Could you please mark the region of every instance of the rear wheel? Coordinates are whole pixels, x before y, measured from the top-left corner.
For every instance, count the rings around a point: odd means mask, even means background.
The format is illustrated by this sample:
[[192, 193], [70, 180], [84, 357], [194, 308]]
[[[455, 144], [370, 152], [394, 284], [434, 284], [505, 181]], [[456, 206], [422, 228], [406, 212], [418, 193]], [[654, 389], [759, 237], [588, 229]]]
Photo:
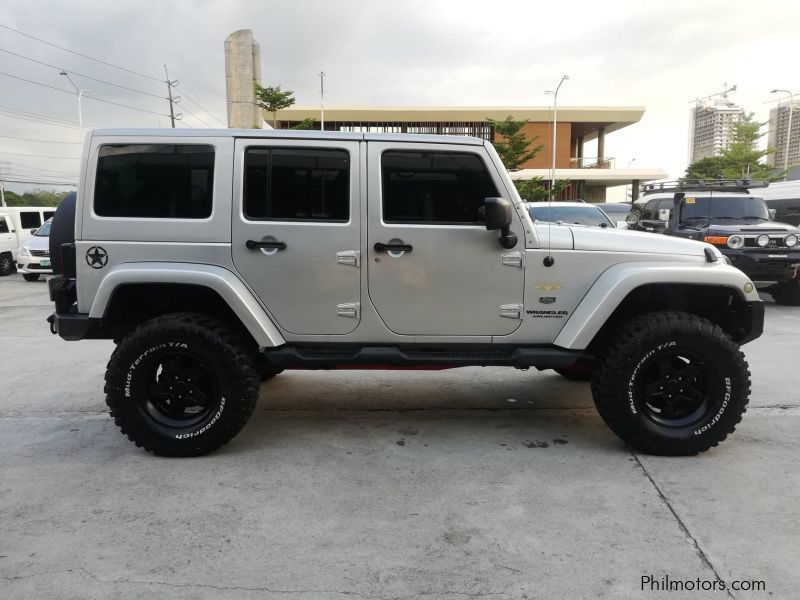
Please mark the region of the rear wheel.
[[665, 311], [646, 314], [632, 320], [614, 336], [614, 341], [608, 346], [592, 380], [593, 397], [601, 417], [618, 436], [637, 450], [657, 455], [692, 455], [715, 446], [733, 432], [746, 409], [750, 392], [750, 374], [744, 356], [737, 346], [721, 328], [707, 320], [691, 314]]
[[14, 270], [14, 261], [11, 253], [4, 253], [0, 255], [0, 276], [6, 276], [11, 274]]
[[258, 393], [258, 380], [254, 352], [233, 330], [212, 318], [192, 313], [174, 313], [152, 319], [142, 324], [118, 344], [108, 364], [105, 390], [112, 417], [125, 435], [137, 445], [152, 453], [165, 456], [198, 456], [213, 451], [229, 441], [243, 428], [254, 409]]
[[768, 290], [771, 294], [776, 303], [791, 306], [800, 306], [800, 279], [796, 278], [791, 280], [777, 284]]
[[24, 280], [29, 282], [33, 282], [39, 280], [40, 276], [40, 274], [36, 273], [24, 273], [23, 276]]

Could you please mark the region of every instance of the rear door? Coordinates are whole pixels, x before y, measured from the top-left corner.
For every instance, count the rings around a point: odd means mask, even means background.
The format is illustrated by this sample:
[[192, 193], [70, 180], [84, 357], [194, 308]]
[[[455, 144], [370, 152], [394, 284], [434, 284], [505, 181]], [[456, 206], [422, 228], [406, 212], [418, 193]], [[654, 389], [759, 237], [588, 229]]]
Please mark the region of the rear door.
[[290, 333], [301, 335], [338, 335], [351, 333], [360, 323], [360, 221], [359, 142], [347, 140], [240, 139], [235, 144], [234, 197], [232, 227], [232, 254], [235, 267], [255, 292], [279, 326]]
[[498, 244], [498, 231], [486, 231], [483, 215], [483, 198], [502, 195], [503, 185], [493, 164], [488, 162], [483, 146], [399, 143], [370, 141], [368, 153], [370, 202], [368, 208], [367, 268], [370, 299], [387, 327], [395, 333], [420, 336], [497, 336], [511, 334], [521, 324], [524, 278], [524, 234], [518, 214], [514, 213], [511, 229], [521, 238], [516, 248], [507, 251]]

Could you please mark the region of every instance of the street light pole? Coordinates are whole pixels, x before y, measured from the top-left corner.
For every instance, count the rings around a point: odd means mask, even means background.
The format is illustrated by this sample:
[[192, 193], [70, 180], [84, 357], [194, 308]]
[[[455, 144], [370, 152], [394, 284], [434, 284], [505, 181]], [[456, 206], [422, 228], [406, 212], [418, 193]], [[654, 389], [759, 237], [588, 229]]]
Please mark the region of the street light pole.
[[88, 93], [95, 93], [91, 90], [84, 90], [79, 88], [72, 79], [66, 71], [61, 71], [59, 75], [65, 76], [73, 86], [76, 91], [78, 99], [78, 108], [79, 130], [79, 143], [83, 143], [82, 111], [82, 105], [81, 101], [83, 94]]
[[562, 77], [554, 91], [546, 89], [545, 94], [553, 94], [553, 130], [552, 151], [551, 186], [550, 193], [551, 201], [553, 196], [555, 187], [556, 154], [557, 144], [557, 98], [560, 88], [565, 80], [569, 79], [569, 76], [565, 74]]
[[784, 93], [788, 94], [790, 99], [789, 108], [789, 114], [786, 138], [784, 157], [784, 171], [788, 171], [789, 146], [791, 133], [794, 101], [794, 95], [790, 90], [774, 89], [770, 93]]
[[320, 104], [321, 126], [321, 130], [325, 130], [324, 111], [324, 78], [327, 74], [321, 70], [319, 74], [320, 80]]

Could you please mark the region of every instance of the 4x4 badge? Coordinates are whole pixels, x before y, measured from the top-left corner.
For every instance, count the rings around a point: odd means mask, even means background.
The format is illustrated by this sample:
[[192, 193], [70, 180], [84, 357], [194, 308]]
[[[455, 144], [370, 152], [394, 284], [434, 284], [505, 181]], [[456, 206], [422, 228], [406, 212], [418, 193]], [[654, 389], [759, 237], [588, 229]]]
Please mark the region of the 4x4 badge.
[[91, 268], [98, 269], [102, 268], [108, 263], [108, 254], [106, 250], [99, 246], [91, 246], [86, 253], [86, 262]]

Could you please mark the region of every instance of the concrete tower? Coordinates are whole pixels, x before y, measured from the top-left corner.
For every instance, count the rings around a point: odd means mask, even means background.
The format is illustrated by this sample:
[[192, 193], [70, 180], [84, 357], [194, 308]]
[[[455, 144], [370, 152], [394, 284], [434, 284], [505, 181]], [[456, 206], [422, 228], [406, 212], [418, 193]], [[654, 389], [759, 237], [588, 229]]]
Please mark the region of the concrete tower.
[[228, 128], [262, 128], [263, 120], [260, 109], [255, 105], [254, 88], [254, 83], [261, 83], [261, 68], [260, 45], [253, 37], [252, 30], [244, 29], [232, 33], [225, 41], [225, 67]]

